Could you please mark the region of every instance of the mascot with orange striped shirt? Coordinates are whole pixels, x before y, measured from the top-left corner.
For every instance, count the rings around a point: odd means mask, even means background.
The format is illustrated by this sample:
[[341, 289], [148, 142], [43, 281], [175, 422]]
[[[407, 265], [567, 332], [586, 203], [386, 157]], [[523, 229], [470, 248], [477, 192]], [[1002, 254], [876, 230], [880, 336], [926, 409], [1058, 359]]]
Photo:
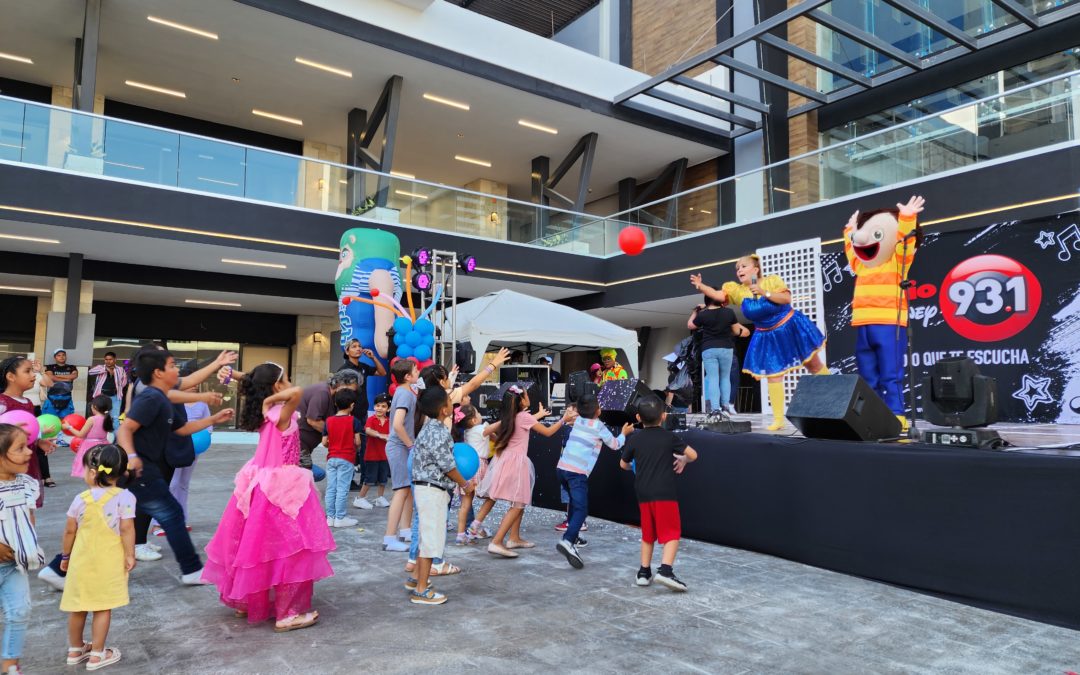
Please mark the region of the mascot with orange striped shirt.
[[908, 303], [900, 284], [909, 271], [922, 236], [916, 217], [923, 211], [925, 200], [920, 196], [912, 196], [906, 204], [897, 204], [896, 209], [880, 209], [852, 215], [844, 230], [845, 253], [856, 280], [852, 309], [852, 325], [857, 328], [856, 359], [858, 372], [883, 399], [906, 427], [902, 390], [903, 361], [907, 346]]

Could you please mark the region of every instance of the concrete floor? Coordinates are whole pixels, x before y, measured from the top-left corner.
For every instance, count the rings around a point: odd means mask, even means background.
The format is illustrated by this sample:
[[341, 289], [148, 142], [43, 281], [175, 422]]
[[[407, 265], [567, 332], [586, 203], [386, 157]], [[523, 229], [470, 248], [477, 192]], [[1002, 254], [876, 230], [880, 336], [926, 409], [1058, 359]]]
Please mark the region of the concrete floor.
[[[639, 548], [636, 529], [591, 519], [585, 569], [575, 572], [553, 548], [559, 514], [538, 509], [527, 512], [525, 533], [540, 545], [517, 560], [496, 559], [479, 547], [449, 547], [449, 559], [464, 568], [462, 575], [437, 580], [451, 600], [438, 608], [409, 605], [402, 584], [404, 555], [379, 551], [386, 512], [353, 510], [361, 525], [335, 531], [338, 547], [331, 560], [337, 576], [316, 585], [315, 603], [323, 618], [314, 628], [278, 635], [270, 623], [252, 627], [218, 603], [213, 587], [180, 587], [177, 568], [166, 547], [164, 561], [139, 564], [131, 578], [131, 605], [115, 611], [110, 643], [122, 649], [123, 660], [103, 673], [251, 673], [454, 672], [483, 669], [489, 672], [657, 672], [867, 674], [901, 673], [1056, 674], [1080, 669], [1080, 634], [758, 554], [692, 541], [684, 542], [675, 569], [691, 590], [679, 595], [658, 586], [639, 588], [633, 585]], [[231, 491], [233, 474], [254, 449], [252, 445], [219, 445], [201, 458], [193, 486], [192, 523], [197, 546], [205, 546]], [[67, 617], [57, 609], [60, 595], [34, 579], [31, 586], [34, 605], [23, 663], [25, 674], [75, 672], [63, 664]], [[47, 490], [45, 507], [39, 515], [39, 533], [50, 557], [59, 547], [64, 512], [84, 483], [68, 476], [72, 454], [62, 449], [51, 462], [59, 487]]]

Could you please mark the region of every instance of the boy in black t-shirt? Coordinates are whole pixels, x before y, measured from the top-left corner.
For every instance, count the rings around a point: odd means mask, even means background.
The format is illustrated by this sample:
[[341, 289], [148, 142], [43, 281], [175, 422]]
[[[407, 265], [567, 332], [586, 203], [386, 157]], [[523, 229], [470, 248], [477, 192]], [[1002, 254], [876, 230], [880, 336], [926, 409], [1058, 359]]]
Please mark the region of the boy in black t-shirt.
[[640, 586], [648, 586], [652, 580], [651, 561], [655, 542], [659, 541], [663, 548], [661, 565], [657, 574], [657, 581], [674, 591], [685, 591], [688, 587], [674, 575], [673, 566], [681, 535], [681, 523], [674, 475], [682, 472], [686, 464], [697, 459], [697, 453], [677, 435], [661, 427], [665, 413], [663, 404], [657, 396], [649, 396], [639, 401], [637, 417], [645, 428], [630, 436], [623, 449], [620, 467], [630, 471], [631, 461], [635, 463], [635, 490], [639, 504], [642, 536], [641, 563], [636, 582]]

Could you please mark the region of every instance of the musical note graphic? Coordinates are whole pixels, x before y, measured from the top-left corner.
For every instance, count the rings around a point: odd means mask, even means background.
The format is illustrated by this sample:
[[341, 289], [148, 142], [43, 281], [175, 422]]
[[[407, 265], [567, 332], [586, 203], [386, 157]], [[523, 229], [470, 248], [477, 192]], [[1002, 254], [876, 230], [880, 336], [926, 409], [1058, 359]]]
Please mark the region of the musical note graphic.
[[838, 262], [836, 257], [830, 257], [823, 265], [822, 269], [823, 279], [823, 289], [826, 293], [831, 290], [834, 284], [838, 284], [842, 282], [843, 278], [843, 270], [839, 267]]
[[1065, 262], [1071, 261], [1072, 253], [1068, 245], [1071, 239], [1072, 244], [1071, 249], [1080, 252], [1080, 229], [1075, 222], [1056, 234], [1057, 242], [1061, 248], [1057, 256], [1060, 261]]

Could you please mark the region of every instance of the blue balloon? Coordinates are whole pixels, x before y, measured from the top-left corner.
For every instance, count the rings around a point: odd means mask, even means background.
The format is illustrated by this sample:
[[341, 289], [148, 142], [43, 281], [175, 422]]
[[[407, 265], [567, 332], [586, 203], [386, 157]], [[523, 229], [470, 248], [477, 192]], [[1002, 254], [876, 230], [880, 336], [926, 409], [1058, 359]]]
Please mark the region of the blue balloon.
[[194, 450], [196, 455], [202, 455], [211, 445], [211, 431], [208, 429], [204, 429], [197, 432], [190, 437], [194, 445]]
[[418, 319], [414, 325], [413, 329], [421, 334], [434, 334], [435, 325], [428, 319]]
[[407, 334], [406, 339], [406, 343], [411, 347], [415, 347], [421, 344], [423, 340], [423, 335], [418, 332], [414, 331]]
[[404, 317], [398, 317], [393, 324], [394, 332], [400, 334], [407, 334], [413, 330], [413, 326], [410, 320]]
[[423, 362], [431, 358], [432, 354], [432, 350], [430, 346], [423, 344], [416, 346], [413, 350], [413, 356], [419, 361]]
[[395, 332], [393, 340], [395, 345], [400, 347], [405, 344], [406, 338], [406, 333]]
[[396, 353], [397, 356], [401, 358], [407, 358], [413, 356], [413, 347], [407, 344], [403, 344], [405, 345], [398, 346]]
[[456, 443], [454, 446], [454, 455], [457, 469], [465, 480], [469, 480], [473, 478], [479, 469], [479, 457], [475, 449], [471, 446], [465, 443]]
[[426, 345], [426, 346], [430, 347], [434, 346], [435, 339], [433, 334], [423, 335], [423, 340], [422, 344]]

